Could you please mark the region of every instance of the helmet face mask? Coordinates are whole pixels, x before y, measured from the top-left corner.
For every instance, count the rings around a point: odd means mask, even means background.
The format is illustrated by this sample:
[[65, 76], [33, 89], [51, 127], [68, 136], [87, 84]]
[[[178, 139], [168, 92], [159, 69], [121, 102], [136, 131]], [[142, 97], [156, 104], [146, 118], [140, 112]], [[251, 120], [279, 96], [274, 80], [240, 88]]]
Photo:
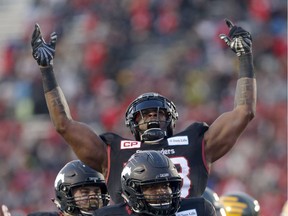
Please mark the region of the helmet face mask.
[[173, 196], [172, 193], [172, 189], [170, 185], [170, 183], [164, 182], [163, 183], [159, 183], [144, 185], [141, 187], [144, 197], [148, 204], [154, 207], [166, 208], [164, 207], [172, 204], [172, 200]]
[[104, 201], [105, 197], [103, 197], [103, 193], [100, 187], [91, 185], [87, 185], [83, 186], [79, 186], [75, 188], [72, 188], [72, 198], [71, 202], [76, 204], [74, 205], [79, 209], [81, 209], [81, 212], [91, 212], [96, 210], [104, 206], [103, 199]]
[[[85, 165], [79, 160], [75, 160], [66, 164], [59, 172], [55, 180], [54, 188], [55, 190], [55, 199], [53, 200], [57, 207], [63, 212], [74, 215], [87, 215], [92, 214], [92, 212], [102, 205], [105, 206], [107, 205], [110, 199], [108, 194], [104, 176], [100, 173]], [[88, 190], [92, 190], [94, 193], [88, 195]]]
[[162, 154], [154, 151], [147, 153], [143, 151], [133, 155], [127, 163], [122, 172], [121, 179], [123, 197], [134, 212], [141, 214], [154, 215], [172, 215], [179, 209], [180, 201], [180, 195], [182, 180], [177, 171], [173, 163]]
[[[125, 123], [130, 129], [136, 140], [140, 141], [151, 142], [157, 142], [161, 140], [165, 137], [169, 137], [173, 135], [173, 130], [175, 126], [175, 122], [178, 118], [178, 114], [175, 107], [174, 103], [161, 95], [154, 93], [146, 93], [141, 95], [133, 101], [127, 109], [125, 117]], [[151, 111], [155, 112], [157, 117], [150, 118], [146, 118], [149, 120], [145, 120], [145, 116], [147, 116], [147, 112]], [[165, 119], [160, 117], [165, 115]]]
[[145, 184], [141, 186], [142, 192], [142, 197], [144, 198], [144, 202], [148, 211], [149, 212], [153, 212], [153, 214], [162, 214], [164, 215], [171, 214], [171, 209], [173, 209], [173, 204], [179, 202], [176, 200], [179, 200], [179, 194], [175, 191], [179, 190], [179, 182], [171, 180], [168, 184], [167, 181], [159, 182], [155, 183], [151, 183]]

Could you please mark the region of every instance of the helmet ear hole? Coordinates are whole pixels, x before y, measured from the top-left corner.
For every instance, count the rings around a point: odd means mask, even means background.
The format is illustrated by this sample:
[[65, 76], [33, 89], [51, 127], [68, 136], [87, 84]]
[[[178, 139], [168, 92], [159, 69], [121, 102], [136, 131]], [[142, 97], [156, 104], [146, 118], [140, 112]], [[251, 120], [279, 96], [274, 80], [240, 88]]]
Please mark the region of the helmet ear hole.
[[145, 207], [145, 203], [144, 205], [143, 201], [141, 201], [136, 204], [137, 206], [137, 210], [138, 208], [141, 212]]
[[60, 190], [64, 192], [68, 191], [68, 188], [64, 185], [62, 184], [60, 188]]

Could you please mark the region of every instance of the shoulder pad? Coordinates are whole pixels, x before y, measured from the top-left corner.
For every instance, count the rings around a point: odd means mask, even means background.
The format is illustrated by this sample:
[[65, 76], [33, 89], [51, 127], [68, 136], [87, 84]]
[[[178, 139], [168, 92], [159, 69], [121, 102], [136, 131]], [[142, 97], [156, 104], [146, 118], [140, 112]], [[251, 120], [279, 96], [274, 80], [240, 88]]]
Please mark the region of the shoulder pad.
[[118, 139], [124, 139], [117, 134], [109, 132], [106, 133], [100, 134], [99, 136], [106, 144], [108, 143], [112, 143], [113, 140]]
[[199, 133], [202, 134], [208, 130], [209, 126], [206, 122], [195, 122], [193, 123], [185, 129], [188, 130], [199, 130]]

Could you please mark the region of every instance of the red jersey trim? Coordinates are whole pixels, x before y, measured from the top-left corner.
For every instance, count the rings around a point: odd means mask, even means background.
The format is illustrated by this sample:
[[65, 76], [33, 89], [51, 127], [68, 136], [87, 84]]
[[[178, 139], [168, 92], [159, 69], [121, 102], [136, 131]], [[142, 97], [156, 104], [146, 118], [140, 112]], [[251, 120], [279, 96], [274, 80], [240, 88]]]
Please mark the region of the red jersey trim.
[[109, 145], [107, 145], [107, 152], [106, 150], [107, 156], [107, 161], [108, 159], [107, 164], [107, 173], [106, 180], [106, 184], [108, 184], [108, 181], [110, 174], [111, 158], [111, 146]]
[[209, 173], [210, 172], [209, 168], [207, 164], [205, 153], [205, 142], [203, 137], [202, 142], [202, 160], [207, 172]]
[[131, 215], [133, 212], [130, 208], [128, 204], [127, 203], [125, 207], [126, 208], [126, 212], [129, 214], [127, 215]]

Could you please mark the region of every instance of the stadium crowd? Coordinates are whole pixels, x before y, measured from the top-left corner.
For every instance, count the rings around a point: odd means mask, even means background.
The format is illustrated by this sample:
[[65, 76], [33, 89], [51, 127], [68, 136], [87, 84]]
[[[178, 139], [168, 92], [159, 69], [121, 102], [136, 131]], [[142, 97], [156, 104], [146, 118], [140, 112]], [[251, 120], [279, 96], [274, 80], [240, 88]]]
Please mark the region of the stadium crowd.
[[29, 3], [29, 8], [22, 20], [25, 32], [12, 38], [0, 51], [2, 57], [0, 71], [0, 176], [1, 180], [0, 203], [5, 203], [14, 214], [23, 215], [27, 212], [46, 209], [56, 209], [51, 200], [54, 194], [53, 183], [60, 168], [75, 156], [69, 147], [55, 131], [49, 117], [43, 93], [40, 73], [31, 55], [30, 41], [33, 28], [36, 22], [40, 24], [46, 39], [53, 30], [59, 34], [55, 63], [56, 75], [69, 103], [73, 116], [78, 120], [89, 123], [97, 131], [115, 131], [127, 137], [131, 137], [129, 129], [125, 128], [124, 115], [127, 105], [136, 97], [144, 92], [157, 91], [174, 101], [180, 114], [176, 129], [183, 129], [191, 120], [211, 122], [224, 111], [233, 107], [235, 80], [237, 68], [235, 56], [218, 37], [219, 33], [227, 31], [224, 21], [226, 17], [240, 24], [252, 33], [253, 40], [254, 62], [258, 86], [257, 114], [232, 151], [213, 165], [208, 185], [220, 194], [233, 190], [240, 190], [249, 193], [259, 201], [261, 208], [261, 215], [279, 215], [282, 207], [287, 199], [287, 2], [283, 0], [193, 0], [137, 0], [84, 0], [48, 1], [34, 0]]

